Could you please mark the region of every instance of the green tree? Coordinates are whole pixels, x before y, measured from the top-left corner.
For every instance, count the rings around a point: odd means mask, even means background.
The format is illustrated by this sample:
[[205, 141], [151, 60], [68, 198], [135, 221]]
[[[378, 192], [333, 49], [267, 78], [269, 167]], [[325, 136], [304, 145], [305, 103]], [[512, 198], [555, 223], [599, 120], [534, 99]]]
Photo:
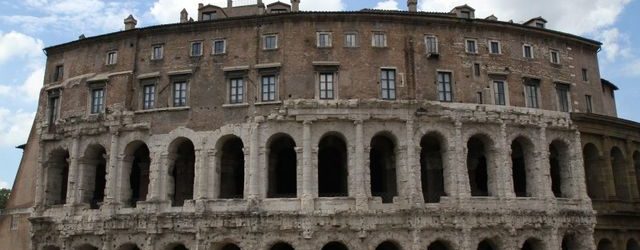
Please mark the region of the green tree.
[[7, 189], [0, 189], [0, 210], [5, 208], [7, 204], [11, 190]]

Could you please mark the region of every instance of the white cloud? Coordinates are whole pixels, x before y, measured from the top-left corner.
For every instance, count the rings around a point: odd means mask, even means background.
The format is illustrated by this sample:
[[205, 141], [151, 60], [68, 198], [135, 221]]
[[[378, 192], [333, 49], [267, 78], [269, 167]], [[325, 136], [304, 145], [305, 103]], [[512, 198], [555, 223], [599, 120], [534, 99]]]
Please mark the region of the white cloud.
[[5, 85], [0, 85], [0, 96], [9, 96], [11, 94], [12, 88], [11, 86]]
[[632, 56], [630, 47], [631, 43], [628, 35], [622, 33], [616, 28], [610, 28], [603, 31], [596, 36], [603, 42], [603, 50], [605, 53], [605, 57], [608, 62], [614, 61], [620, 57], [624, 58], [628, 58]]
[[0, 64], [7, 63], [11, 58], [11, 62], [17, 59], [27, 59], [42, 58], [42, 50], [44, 46], [42, 41], [21, 33], [14, 31], [4, 34], [0, 32]]
[[2, 180], [0, 180], [0, 189], [10, 189], [12, 188], [9, 183]]
[[4, 108], [0, 107], [0, 138], [2, 138], [0, 141], [0, 147], [14, 147], [26, 143], [28, 138], [29, 133], [33, 123], [35, 117], [35, 113], [25, 112], [21, 110], [14, 111]]
[[34, 70], [25, 81], [21, 87], [20, 86], [20, 91], [26, 95], [26, 96], [32, 100], [38, 100], [41, 89], [43, 85], [43, 81], [45, 73], [45, 69], [44, 66]]
[[633, 77], [640, 77], [640, 59], [636, 59], [629, 62], [624, 66], [623, 71], [625, 75]]
[[379, 2], [378, 2], [374, 9], [378, 9], [395, 10], [399, 10], [398, 2], [395, 0], [387, 0]]

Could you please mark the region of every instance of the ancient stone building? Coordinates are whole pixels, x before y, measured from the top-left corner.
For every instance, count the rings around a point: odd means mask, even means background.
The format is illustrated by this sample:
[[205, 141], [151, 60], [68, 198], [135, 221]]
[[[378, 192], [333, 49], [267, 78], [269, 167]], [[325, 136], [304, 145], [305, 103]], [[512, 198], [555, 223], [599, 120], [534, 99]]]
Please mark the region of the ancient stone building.
[[226, 8], [202, 4], [194, 21], [185, 10], [175, 24], [138, 28], [133, 17], [125, 19], [125, 30], [47, 48], [47, 67], [36, 120], [25, 150], [9, 206], [0, 219], [1, 249], [66, 250], [183, 250], [291, 250], [475, 250], [637, 250], [640, 239], [640, 124], [616, 118], [614, 84], [600, 78], [597, 56], [601, 43], [545, 28], [547, 21], [540, 17], [523, 24], [499, 21], [496, 17], [478, 18], [471, 6], [460, 6], [448, 13], [417, 12], [415, 0], [408, 0], [409, 11], [300, 12], [299, 2], [234, 6], [231, 0]]

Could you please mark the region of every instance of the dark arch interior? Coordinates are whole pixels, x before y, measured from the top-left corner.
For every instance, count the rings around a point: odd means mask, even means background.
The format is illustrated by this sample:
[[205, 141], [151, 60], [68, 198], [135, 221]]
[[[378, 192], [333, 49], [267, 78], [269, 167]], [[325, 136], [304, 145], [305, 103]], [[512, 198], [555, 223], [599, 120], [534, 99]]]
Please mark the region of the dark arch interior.
[[395, 244], [391, 242], [387, 241], [385, 241], [376, 247], [376, 250], [399, 250], [399, 247]]
[[270, 142], [269, 153], [269, 158], [268, 173], [269, 175], [268, 190], [267, 194], [269, 198], [288, 198], [297, 196], [297, 154], [295, 150], [295, 142], [291, 137], [282, 135]]
[[605, 192], [605, 188], [602, 187], [607, 185], [601, 181], [600, 162], [600, 154], [597, 148], [592, 144], [587, 144], [583, 150], [583, 156], [586, 178], [587, 189], [589, 197], [593, 199], [602, 199], [606, 198]]
[[446, 244], [440, 241], [437, 241], [429, 245], [430, 246], [426, 249], [429, 250], [449, 250], [449, 249]]
[[69, 165], [69, 155], [68, 151], [64, 150], [57, 150], [52, 152], [48, 166], [47, 199], [47, 205], [61, 205], [66, 203], [68, 185]]
[[441, 144], [441, 140], [436, 136], [432, 135], [428, 135], [423, 137], [420, 144], [421, 146], [420, 160], [421, 168], [421, 182], [424, 201], [427, 203], [438, 203], [442, 197], [446, 195], [444, 187], [444, 178], [443, 155]]
[[86, 200], [84, 201], [89, 203], [91, 209], [98, 209], [104, 200], [105, 196], [106, 180], [106, 165], [107, 161], [106, 156], [106, 151], [103, 146], [95, 145], [91, 145], [87, 150], [85, 157], [85, 161], [88, 165], [86, 171], [87, 169], [87, 174], [84, 178], [88, 178], [90, 184], [88, 185], [94, 184], [91, 188], [91, 193], [88, 201]]
[[477, 250], [496, 250], [493, 243], [492, 244], [489, 240], [485, 240], [480, 243], [479, 244]]
[[471, 187], [471, 192], [472, 196], [489, 196], [488, 185], [488, 178], [487, 165], [488, 163], [486, 155], [486, 146], [481, 138], [474, 136], [468, 141], [467, 146], [468, 151], [467, 158], [467, 165], [470, 185]]
[[189, 200], [193, 199], [194, 182], [195, 172], [195, 152], [193, 143], [186, 139], [178, 144], [175, 153], [175, 158], [173, 167], [171, 170], [173, 181], [174, 191], [172, 199], [172, 206], [183, 206], [185, 200]]
[[517, 197], [527, 197], [529, 196], [527, 188], [527, 181], [526, 164], [525, 155], [522, 143], [518, 140], [514, 140], [511, 145], [511, 150], [512, 170], [514, 190]]
[[131, 196], [129, 203], [132, 207], [135, 207], [137, 202], [146, 200], [146, 195], [147, 197], [149, 183], [150, 163], [151, 162], [149, 149], [145, 144], [141, 144], [138, 148], [134, 153], [134, 157], [132, 163], [130, 178]]
[[181, 244], [177, 245], [170, 249], [173, 250], [189, 250], [185, 245]]
[[224, 246], [219, 250], [240, 250], [240, 247], [236, 246], [238, 245], [232, 244], [228, 244]]
[[76, 250], [98, 250], [99, 248], [89, 245], [83, 245], [81, 246], [76, 248]]
[[286, 243], [282, 242], [276, 244], [269, 249], [274, 250], [295, 250], [292, 246]]
[[343, 139], [335, 135], [327, 135], [319, 142], [318, 163], [318, 177], [319, 197], [337, 197], [348, 196], [348, 187], [347, 146]]
[[47, 246], [41, 249], [44, 250], [60, 250], [60, 249], [59, 247], [51, 246]]
[[543, 249], [542, 243], [540, 240], [534, 239], [528, 239], [528, 240], [524, 242], [521, 248], [521, 250], [539, 250]]
[[563, 169], [567, 170], [569, 166], [568, 165], [568, 150], [567, 146], [561, 143], [557, 142], [553, 142], [549, 147], [549, 153], [550, 169], [552, 185], [552, 190], [555, 197], [563, 198], [567, 196], [562, 189], [563, 184], [562, 181], [562, 173]]
[[631, 239], [627, 242], [626, 249], [627, 250], [640, 250], [640, 246], [637, 241], [633, 240], [635, 239]]
[[613, 244], [610, 240], [606, 239], [603, 239], [598, 243], [597, 250], [614, 250]]
[[397, 196], [396, 168], [395, 149], [393, 141], [387, 137], [382, 135], [378, 135], [373, 138], [371, 142], [370, 157], [370, 167], [371, 189], [372, 196], [382, 198], [383, 203], [393, 203], [393, 197]]
[[124, 245], [118, 248], [118, 250], [140, 250], [140, 249], [137, 245], [133, 244], [128, 244]]
[[348, 249], [344, 244], [337, 242], [332, 242], [327, 244], [320, 250], [348, 250]]
[[577, 241], [576, 243], [575, 236], [573, 235], [567, 235], [563, 238], [561, 248], [563, 250], [578, 250]]
[[629, 191], [627, 187], [628, 184], [626, 180], [627, 173], [625, 165], [625, 161], [624, 156], [622, 152], [619, 148], [615, 147], [611, 150], [611, 165], [613, 169], [613, 178], [615, 185], [616, 194], [617, 198], [625, 200], [630, 200], [630, 195]]
[[221, 165], [220, 198], [225, 199], [230, 199], [243, 198], [244, 194], [244, 168], [245, 164], [244, 153], [244, 146], [242, 140], [236, 136], [225, 141], [222, 147], [222, 152], [220, 162]]

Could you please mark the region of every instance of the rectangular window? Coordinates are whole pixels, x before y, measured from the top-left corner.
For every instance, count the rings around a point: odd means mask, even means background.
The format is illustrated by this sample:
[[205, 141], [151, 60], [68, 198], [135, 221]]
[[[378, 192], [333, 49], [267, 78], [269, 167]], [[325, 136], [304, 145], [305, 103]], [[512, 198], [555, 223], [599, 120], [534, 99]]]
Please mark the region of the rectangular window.
[[570, 110], [569, 92], [570, 88], [569, 85], [563, 84], [557, 84], [556, 87], [557, 96], [558, 100], [558, 105], [559, 111], [564, 112], [569, 112]]
[[11, 218], [10, 230], [13, 231], [19, 230], [18, 229], [18, 216], [16, 215], [12, 215]]
[[203, 51], [202, 48], [202, 42], [195, 42], [191, 43], [191, 49], [190, 56], [194, 57], [201, 56], [202, 56]]
[[387, 47], [387, 38], [385, 33], [379, 32], [374, 32], [372, 38], [372, 46], [382, 48]]
[[262, 95], [262, 101], [265, 102], [271, 102], [276, 100], [276, 75], [265, 75], [263, 76], [262, 77], [261, 83]]
[[587, 113], [592, 113], [593, 111], [592, 96], [590, 95], [586, 95], [585, 97]]
[[545, 28], [545, 24], [541, 22], [536, 22], [535, 24], [537, 28]]
[[583, 68], [582, 71], [582, 77], [583, 81], [588, 81], [588, 70], [585, 68]]
[[523, 57], [531, 59], [533, 58], [533, 50], [531, 45], [523, 45]]
[[382, 99], [385, 100], [395, 100], [396, 98], [396, 70], [394, 69], [382, 69], [381, 72], [381, 83]]
[[506, 105], [506, 93], [505, 82], [503, 81], [494, 81], [494, 87], [495, 101], [495, 105]]
[[107, 59], [106, 64], [109, 65], [115, 65], [117, 62], [117, 51], [112, 51], [107, 53]]
[[163, 49], [163, 45], [154, 45], [152, 48], [152, 52], [151, 59], [154, 60], [159, 60], [163, 59], [164, 53]]
[[425, 38], [426, 50], [427, 54], [438, 54], [439, 52], [438, 44], [438, 40], [436, 36], [426, 36]]
[[216, 12], [204, 12], [202, 15], [202, 21], [207, 21], [216, 19], [215, 18], [215, 16]]
[[143, 85], [143, 108], [144, 110], [153, 109], [155, 108], [156, 85], [154, 84]]
[[334, 89], [334, 73], [332, 72], [325, 72], [319, 74], [319, 92], [320, 90], [319, 96], [321, 100], [332, 100], [335, 98]]
[[244, 78], [234, 78], [230, 79], [230, 95], [229, 102], [232, 104], [240, 104], [244, 102]]
[[540, 108], [539, 101], [539, 93], [540, 81], [536, 79], [527, 79], [524, 86], [525, 90], [526, 105], [530, 108]]
[[104, 110], [104, 102], [105, 92], [104, 88], [96, 88], [91, 90], [91, 114], [98, 114], [103, 112]]
[[476, 54], [477, 52], [477, 41], [472, 39], [467, 39], [465, 43], [466, 43], [466, 52], [469, 53]]
[[226, 40], [223, 39], [213, 40], [213, 54], [217, 55], [226, 53]]
[[481, 76], [481, 65], [478, 63], [474, 63], [473, 67], [474, 75], [477, 77]]
[[55, 69], [53, 80], [55, 81], [59, 81], [63, 80], [64, 76], [64, 66], [62, 65], [57, 65]]
[[55, 90], [50, 92], [49, 93], [49, 104], [48, 108], [49, 122], [50, 125], [55, 123], [58, 120], [59, 116], [60, 95], [60, 94], [59, 90]]
[[357, 47], [357, 33], [345, 33], [345, 47], [349, 47], [352, 48]]
[[490, 53], [493, 54], [501, 54], [501, 46], [499, 41], [490, 41]]
[[269, 35], [264, 35], [263, 38], [263, 49], [267, 50], [271, 50], [279, 48], [278, 47], [278, 37], [276, 34], [273, 34]]
[[182, 107], [187, 106], [187, 97], [188, 85], [187, 81], [181, 80], [182, 81], [177, 81], [173, 83], [173, 107]]
[[320, 48], [327, 48], [332, 47], [332, 33], [328, 32], [318, 32], [317, 35], [317, 47]]
[[484, 102], [483, 93], [481, 92], [477, 92], [476, 95], [477, 103], [480, 104], [484, 104]]
[[551, 52], [550, 50], [550, 57], [551, 63], [556, 64], [560, 64], [560, 59], [559, 52], [557, 51], [552, 50]]
[[439, 101], [444, 102], [452, 102], [453, 100], [452, 83], [452, 73], [448, 72], [438, 72], [438, 93]]

